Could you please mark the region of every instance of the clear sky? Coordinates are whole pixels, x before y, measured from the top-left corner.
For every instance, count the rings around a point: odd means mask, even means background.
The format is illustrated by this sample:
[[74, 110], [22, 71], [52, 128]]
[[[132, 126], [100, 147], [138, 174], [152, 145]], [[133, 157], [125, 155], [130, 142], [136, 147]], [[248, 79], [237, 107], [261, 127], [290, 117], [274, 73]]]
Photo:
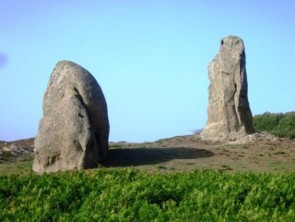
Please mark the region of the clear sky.
[[39, 121], [42, 116], [42, 100], [51, 72], [58, 61], [64, 59], [73, 61], [81, 65], [94, 75], [101, 87], [107, 100], [111, 127], [110, 140], [138, 142], [151, 141], [167, 137], [191, 134], [191, 130], [204, 128], [207, 119], [208, 89], [209, 84], [207, 66], [218, 52], [220, 39], [228, 35], [237, 35], [243, 39], [246, 47], [249, 101], [253, 115], [267, 111], [274, 112], [295, 111], [295, 75], [294, 71], [295, 57], [295, 0], [247, 0], [199, 0], [95, 0], [75, 1], [29, 0], [25, 1], [11, 0], [0, 0], [0, 140], [12, 140], [36, 136]]

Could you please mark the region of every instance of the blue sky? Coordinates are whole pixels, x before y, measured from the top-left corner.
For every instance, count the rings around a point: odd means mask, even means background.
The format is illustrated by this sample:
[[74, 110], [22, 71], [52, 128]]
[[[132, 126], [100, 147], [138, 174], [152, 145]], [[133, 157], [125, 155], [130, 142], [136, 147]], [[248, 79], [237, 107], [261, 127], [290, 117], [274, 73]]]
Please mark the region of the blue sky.
[[148, 1], [131, 0], [41, 1], [34, 0], [22, 1], [12, 0], [8, 1], [0, 0], [0, 101], [1, 105], [0, 126], [0, 140], [12, 140], [36, 136], [39, 121], [42, 116], [42, 100], [51, 72], [58, 61], [64, 59], [73, 61], [81, 65], [92, 73], [100, 84], [107, 100], [111, 127], [110, 140], [139, 142], [156, 140], [162, 138], [190, 134], [191, 130], [203, 128], [207, 120], [208, 88], [209, 84], [207, 66], [218, 52], [220, 39], [228, 35], [237, 35], [243, 39], [246, 47], [248, 82], [248, 95], [253, 115], [267, 111], [274, 112], [294, 111], [295, 79], [294, 71], [295, 55], [295, 4], [293, 0], [270, 1], [191, 0], [173, 1], [152, 0]]

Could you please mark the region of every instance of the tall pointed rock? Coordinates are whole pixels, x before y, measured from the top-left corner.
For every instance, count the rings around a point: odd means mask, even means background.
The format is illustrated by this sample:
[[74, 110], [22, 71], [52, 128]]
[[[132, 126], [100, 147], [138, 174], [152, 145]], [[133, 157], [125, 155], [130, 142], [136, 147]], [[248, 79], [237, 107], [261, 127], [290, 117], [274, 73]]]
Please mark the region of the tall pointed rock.
[[247, 92], [248, 90], [246, 68], [246, 60], [244, 43], [242, 39], [236, 36], [228, 36], [221, 40], [220, 52], [208, 66], [209, 80], [210, 78], [209, 94], [208, 117], [206, 125], [201, 135], [202, 138], [207, 140], [220, 141], [235, 140], [254, 132], [254, 129], [252, 123], [252, 116], [248, 100]]

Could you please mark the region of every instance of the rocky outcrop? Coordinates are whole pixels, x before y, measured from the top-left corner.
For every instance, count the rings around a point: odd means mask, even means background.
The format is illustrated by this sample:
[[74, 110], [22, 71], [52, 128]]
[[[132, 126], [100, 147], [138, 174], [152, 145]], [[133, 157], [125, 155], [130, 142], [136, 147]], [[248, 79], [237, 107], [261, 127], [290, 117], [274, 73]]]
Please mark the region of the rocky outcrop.
[[31, 160], [33, 156], [33, 144], [34, 139], [32, 138], [30, 139], [19, 140], [11, 142], [0, 141], [0, 163], [20, 161], [29, 160]]
[[1, 149], [1, 151], [5, 152], [9, 152], [11, 155], [16, 156], [23, 154], [28, 154], [32, 152], [32, 149], [29, 147], [24, 147], [18, 144], [13, 143], [9, 146], [3, 146]]
[[239, 138], [234, 141], [228, 141], [228, 144], [238, 144], [251, 143], [255, 143], [261, 141], [268, 141], [275, 142], [279, 141], [279, 138], [273, 135], [266, 132], [261, 132], [257, 133], [258, 132], [251, 134], [245, 136], [241, 138]]
[[37, 173], [62, 171], [76, 169], [94, 168], [108, 155], [108, 147], [109, 125], [106, 100], [99, 85], [93, 76], [84, 68], [70, 61], [59, 61], [55, 67], [51, 75], [47, 89], [44, 96], [43, 105], [43, 118], [40, 120], [38, 132], [35, 142], [33, 169]]
[[206, 140], [220, 141], [235, 140], [243, 137], [250, 133], [254, 133], [254, 129], [252, 125], [252, 116], [248, 100], [247, 92], [248, 88], [247, 83], [246, 64], [246, 60], [244, 44], [241, 38], [234, 36], [228, 36], [221, 40], [220, 52], [208, 66], [209, 80], [210, 78], [209, 94], [208, 117], [206, 125], [201, 135], [202, 138]]

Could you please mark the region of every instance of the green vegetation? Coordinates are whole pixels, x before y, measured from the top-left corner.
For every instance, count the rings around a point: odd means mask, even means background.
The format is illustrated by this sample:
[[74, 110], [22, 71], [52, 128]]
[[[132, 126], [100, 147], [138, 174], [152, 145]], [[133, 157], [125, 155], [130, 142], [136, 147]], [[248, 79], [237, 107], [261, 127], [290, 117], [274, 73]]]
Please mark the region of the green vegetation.
[[201, 171], [186, 173], [156, 174], [151, 174], [129, 169], [119, 169], [113, 170], [102, 169], [82, 172], [72, 172], [46, 175], [0, 176], [0, 221], [295, 221], [295, 174], [289, 174], [282, 175], [276, 174], [253, 174], [249, 173], [232, 175], [219, 172], [207, 171]]
[[17, 162], [1, 163], [0, 166], [0, 175], [14, 175], [12, 174], [19, 175], [26, 175], [31, 174], [33, 173], [32, 168], [32, 161], [23, 161], [21, 162]]
[[261, 115], [257, 115], [253, 117], [253, 123], [255, 130], [260, 132], [262, 131], [266, 131], [274, 135], [281, 137], [295, 138], [295, 112], [281, 113], [275, 113], [265, 112], [265, 113]]

